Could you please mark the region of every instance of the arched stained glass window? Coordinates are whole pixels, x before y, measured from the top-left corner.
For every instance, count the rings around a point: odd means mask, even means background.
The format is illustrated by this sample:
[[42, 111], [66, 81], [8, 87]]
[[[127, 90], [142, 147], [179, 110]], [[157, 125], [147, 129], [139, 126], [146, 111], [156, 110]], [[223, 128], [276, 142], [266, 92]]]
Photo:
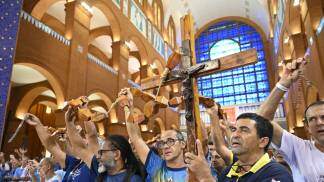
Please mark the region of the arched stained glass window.
[[209, 28], [202, 32], [196, 40], [196, 51], [197, 63], [201, 63], [210, 60], [253, 48], [257, 49], [258, 63], [251, 65], [219, 73], [198, 78], [198, 86], [200, 94], [213, 98], [223, 106], [260, 102], [265, 100], [269, 93], [269, 84], [267, 74], [264, 49], [262, 39], [258, 32], [251, 26], [239, 21], [224, 21], [210, 26]]

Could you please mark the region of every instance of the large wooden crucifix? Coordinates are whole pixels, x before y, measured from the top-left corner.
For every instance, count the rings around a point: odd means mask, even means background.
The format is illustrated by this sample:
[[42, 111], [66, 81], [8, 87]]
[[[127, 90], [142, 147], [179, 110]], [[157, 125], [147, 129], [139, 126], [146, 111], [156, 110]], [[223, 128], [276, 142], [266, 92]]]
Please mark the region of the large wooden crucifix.
[[190, 14], [181, 19], [182, 36], [181, 59], [179, 66], [180, 68], [176, 70], [171, 70], [165, 78], [161, 78], [160, 76], [151, 77], [147, 79], [143, 79], [141, 85], [142, 90], [148, 90], [158, 88], [161, 83], [164, 86], [176, 83], [182, 82], [182, 94], [184, 98], [185, 106], [185, 114], [187, 130], [187, 147], [188, 151], [196, 153], [195, 141], [198, 137], [202, 142], [202, 123], [200, 118], [199, 101], [199, 97], [197, 85], [197, 77], [212, 74], [218, 72], [235, 68], [258, 62], [257, 61], [256, 49], [252, 49], [209, 61], [201, 64], [196, 64], [193, 25], [193, 20]]

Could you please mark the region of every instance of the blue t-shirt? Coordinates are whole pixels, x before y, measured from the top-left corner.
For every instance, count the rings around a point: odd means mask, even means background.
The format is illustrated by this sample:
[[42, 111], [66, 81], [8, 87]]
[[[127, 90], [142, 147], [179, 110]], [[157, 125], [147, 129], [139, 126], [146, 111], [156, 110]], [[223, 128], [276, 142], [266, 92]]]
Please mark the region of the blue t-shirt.
[[13, 177], [17, 177], [18, 178], [22, 176], [24, 171], [24, 168], [20, 167], [18, 167], [17, 169], [16, 167], [15, 173], [14, 171]]
[[[107, 175], [105, 179], [106, 182], [123, 182], [127, 174], [126, 170], [125, 172], [120, 173], [115, 175]], [[138, 175], [132, 175], [130, 181], [131, 182], [141, 182], [142, 180], [142, 178]]]
[[98, 175], [98, 163], [95, 156], [93, 156], [91, 164], [91, 169], [87, 166], [85, 162], [81, 161], [81, 160], [69, 155], [66, 155], [65, 164], [65, 170], [66, 172], [63, 179], [63, 182], [95, 182]]
[[146, 181], [149, 182], [185, 182], [187, 179], [187, 169], [186, 167], [180, 168], [170, 168], [166, 166], [166, 161], [156, 154], [151, 150], [150, 150], [145, 163], [145, 167], [148, 175]]

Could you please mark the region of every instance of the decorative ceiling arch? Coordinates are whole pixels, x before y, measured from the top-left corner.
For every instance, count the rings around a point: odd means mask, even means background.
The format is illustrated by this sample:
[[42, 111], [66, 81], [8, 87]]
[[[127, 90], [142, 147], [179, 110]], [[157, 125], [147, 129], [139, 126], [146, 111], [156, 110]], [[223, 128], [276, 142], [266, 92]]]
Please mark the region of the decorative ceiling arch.
[[150, 61], [148, 58], [148, 53], [144, 43], [142, 42], [140, 38], [139, 39], [136, 35], [132, 35], [127, 39], [125, 40], [128, 42], [132, 42], [130, 41], [134, 42], [137, 48], [140, 55], [140, 60], [139, 60], [141, 64], [141, 66], [145, 65], [151, 62]]
[[[16, 58], [16, 62], [20, 62], [14, 65], [23, 65], [31, 68], [36, 70], [42, 74], [48, 81], [54, 92], [56, 97], [57, 103], [58, 108], [62, 108], [64, 104], [65, 99], [62, 85], [60, 83], [58, 78], [54, 73], [53, 71], [48, 68], [43, 68], [45, 67], [36, 64], [28, 63], [21, 61], [20, 61], [17, 59]], [[46, 91], [45, 89], [44, 91]]]
[[140, 62], [137, 58], [136, 58], [132, 56], [130, 56], [128, 62], [128, 72], [131, 74], [136, 73], [140, 71], [140, 65], [141, 67]]
[[97, 1], [92, 1], [92, 5], [96, 7], [103, 12], [107, 19], [111, 27], [112, 34], [112, 38], [113, 42], [119, 41], [121, 38], [121, 30], [119, 21], [117, 17], [113, 12], [109, 6], [103, 1], [105, 0], [95, 0]]
[[112, 31], [111, 26], [103, 26], [101, 27], [100, 27], [93, 29], [90, 31], [89, 40], [89, 44], [98, 37], [106, 35], [107, 36], [113, 37], [112, 36]]
[[90, 30], [92, 30], [99, 27], [108, 26], [110, 25], [108, 20], [103, 12], [95, 6], [93, 6], [92, 9], [92, 16], [90, 20]]
[[266, 34], [262, 28], [257, 24], [251, 20], [247, 18], [236, 16], [225, 16], [227, 17], [223, 17], [212, 20], [204, 25], [196, 31], [195, 35], [195, 39], [196, 38], [205, 30], [212, 25], [217, 23], [220, 22], [229, 20], [234, 21], [239, 21], [249, 25], [256, 29], [256, 31], [261, 35], [264, 45], [266, 42], [267, 38]]
[[[244, 0], [240, 1], [234, 0], [205, 0], [201, 1], [193, 0], [183, 0], [179, 1], [169, 0], [162, 0], [164, 9], [165, 17], [172, 15], [175, 21], [177, 40], [178, 45], [182, 44], [181, 43], [181, 28], [180, 18], [189, 13], [189, 11], [192, 15], [194, 20], [194, 27], [197, 31], [199, 29], [207, 23], [215, 19], [228, 16], [233, 16], [244, 17], [249, 19], [259, 25], [266, 34], [266, 35], [270, 35], [270, 19], [269, 15], [268, 10], [267, 0]], [[167, 26], [168, 20], [166, 18], [163, 25]]]
[[[94, 90], [92, 91], [88, 94], [89, 100], [103, 100], [106, 105], [107, 108], [109, 109], [111, 107], [112, 103], [111, 99], [105, 94], [102, 91], [98, 90]], [[111, 123], [117, 123], [118, 121], [118, 120], [115, 108], [111, 109], [111, 110], [109, 114]]]
[[[92, 5], [93, 6], [99, 9], [104, 15], [108, 21], [110, 26], [111, 26], [112, 37], [113, 41], [119, 41], [121, 36], [120, 33], [120, 25], [116, 15], [112, 12], [109, 6], [102, 0], [97, 0], [95, 1], [91, 1]], [[63, 1], [61, 0], [40, 0], [34, 7], [31, 12], [31, 15], [35, 17], [36, 19], [41, 20], [44, 15], [52, 5], [58, 2]]]
[[56, 3], [64, 0], [40, 0], [34, 7], [32, 10], [31, 15], [36, 18], [36, 19], [41, 20], [44, 15], [50, 7], [51, 6]]
[[151, 64], [155, 65], [153, 67], [155, 66], [157, 69], [160, 76], [162, 74], [164, 70], [164, 66], [162, 65], [160, 60], [158, 59], [154, 59], [153, 63]]
[[90, 42], [88, 43], [91, 44], [97, 48], [102, 52], [104, 53], [107, 58], [111, 58], [112, 56], [112, 44], [113, 42], [111, 36], [105, 35], [102, 35], [98, 36]]
[[48, 87], [40, 86], [41, 87], [36, 87], [31, 89], [27, 92], [26, 93], [20, 101], [16, 110], [15, 115], [18, 118], [23, 120], [24, 114], [28, 112], [34, 100], [42, 93], [49, 89]]

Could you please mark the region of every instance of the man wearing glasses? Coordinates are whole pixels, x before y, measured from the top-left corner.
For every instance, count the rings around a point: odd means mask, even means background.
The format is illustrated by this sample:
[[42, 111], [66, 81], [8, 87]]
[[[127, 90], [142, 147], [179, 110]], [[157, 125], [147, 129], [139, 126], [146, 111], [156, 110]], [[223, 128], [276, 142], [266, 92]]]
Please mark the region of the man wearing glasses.
[[[307, 129], [314, 141], [304, 140], [288, 132], [282, 128], [275, 122], [271, 122], [274, 128], [273, 142], [278, 150], [282, 153], [284, 158], [292, 170], [294, 181], [306, 181], [313, 182], [324, 181], [324, 101], [316, 101], [308, 106], [305, 111], [305, 125]], [[275, 112], [278, 105], [285, 92], [287, 91], [291, 84], [297, 77], [300, 69], [298, 64], [302, 64], [303, 60], [300, 59], [296, 62], [288, 63], [287, 66], [288, 69], [284, 69], [284, 72], [280, 80], [270, 94], [268, 98], [260, 108], [258, 113], [271, 121], [274, 117]]]
[[[183, 135], [179, 131], [175, 130], [168, 130], [162, 133], [160, 138], [157, 142], [157, 146], [162, 153], [162, 158], [151, 150], [150, 149], [142, 138], [140, 134], [140, 130], [138, 124], [131, 121], [132, 115], [131, 115], [133, 107], [133, 100], [132, 95], [128, 89], [123, 89], [119, 94], [120, 100], [119, 104], [125, 110], [125, 114], [127, 130], [129, 137], [133, 144], [140, 159], [145, 165], [148, 175], [146, 181], [163, 182], [185, 182], [187, 177], [187, 170], [186, 165], [184, 161], [184, 155], [183, 153], [186, 146]], [[126, 95], [128, 97], [122, 97]]]

